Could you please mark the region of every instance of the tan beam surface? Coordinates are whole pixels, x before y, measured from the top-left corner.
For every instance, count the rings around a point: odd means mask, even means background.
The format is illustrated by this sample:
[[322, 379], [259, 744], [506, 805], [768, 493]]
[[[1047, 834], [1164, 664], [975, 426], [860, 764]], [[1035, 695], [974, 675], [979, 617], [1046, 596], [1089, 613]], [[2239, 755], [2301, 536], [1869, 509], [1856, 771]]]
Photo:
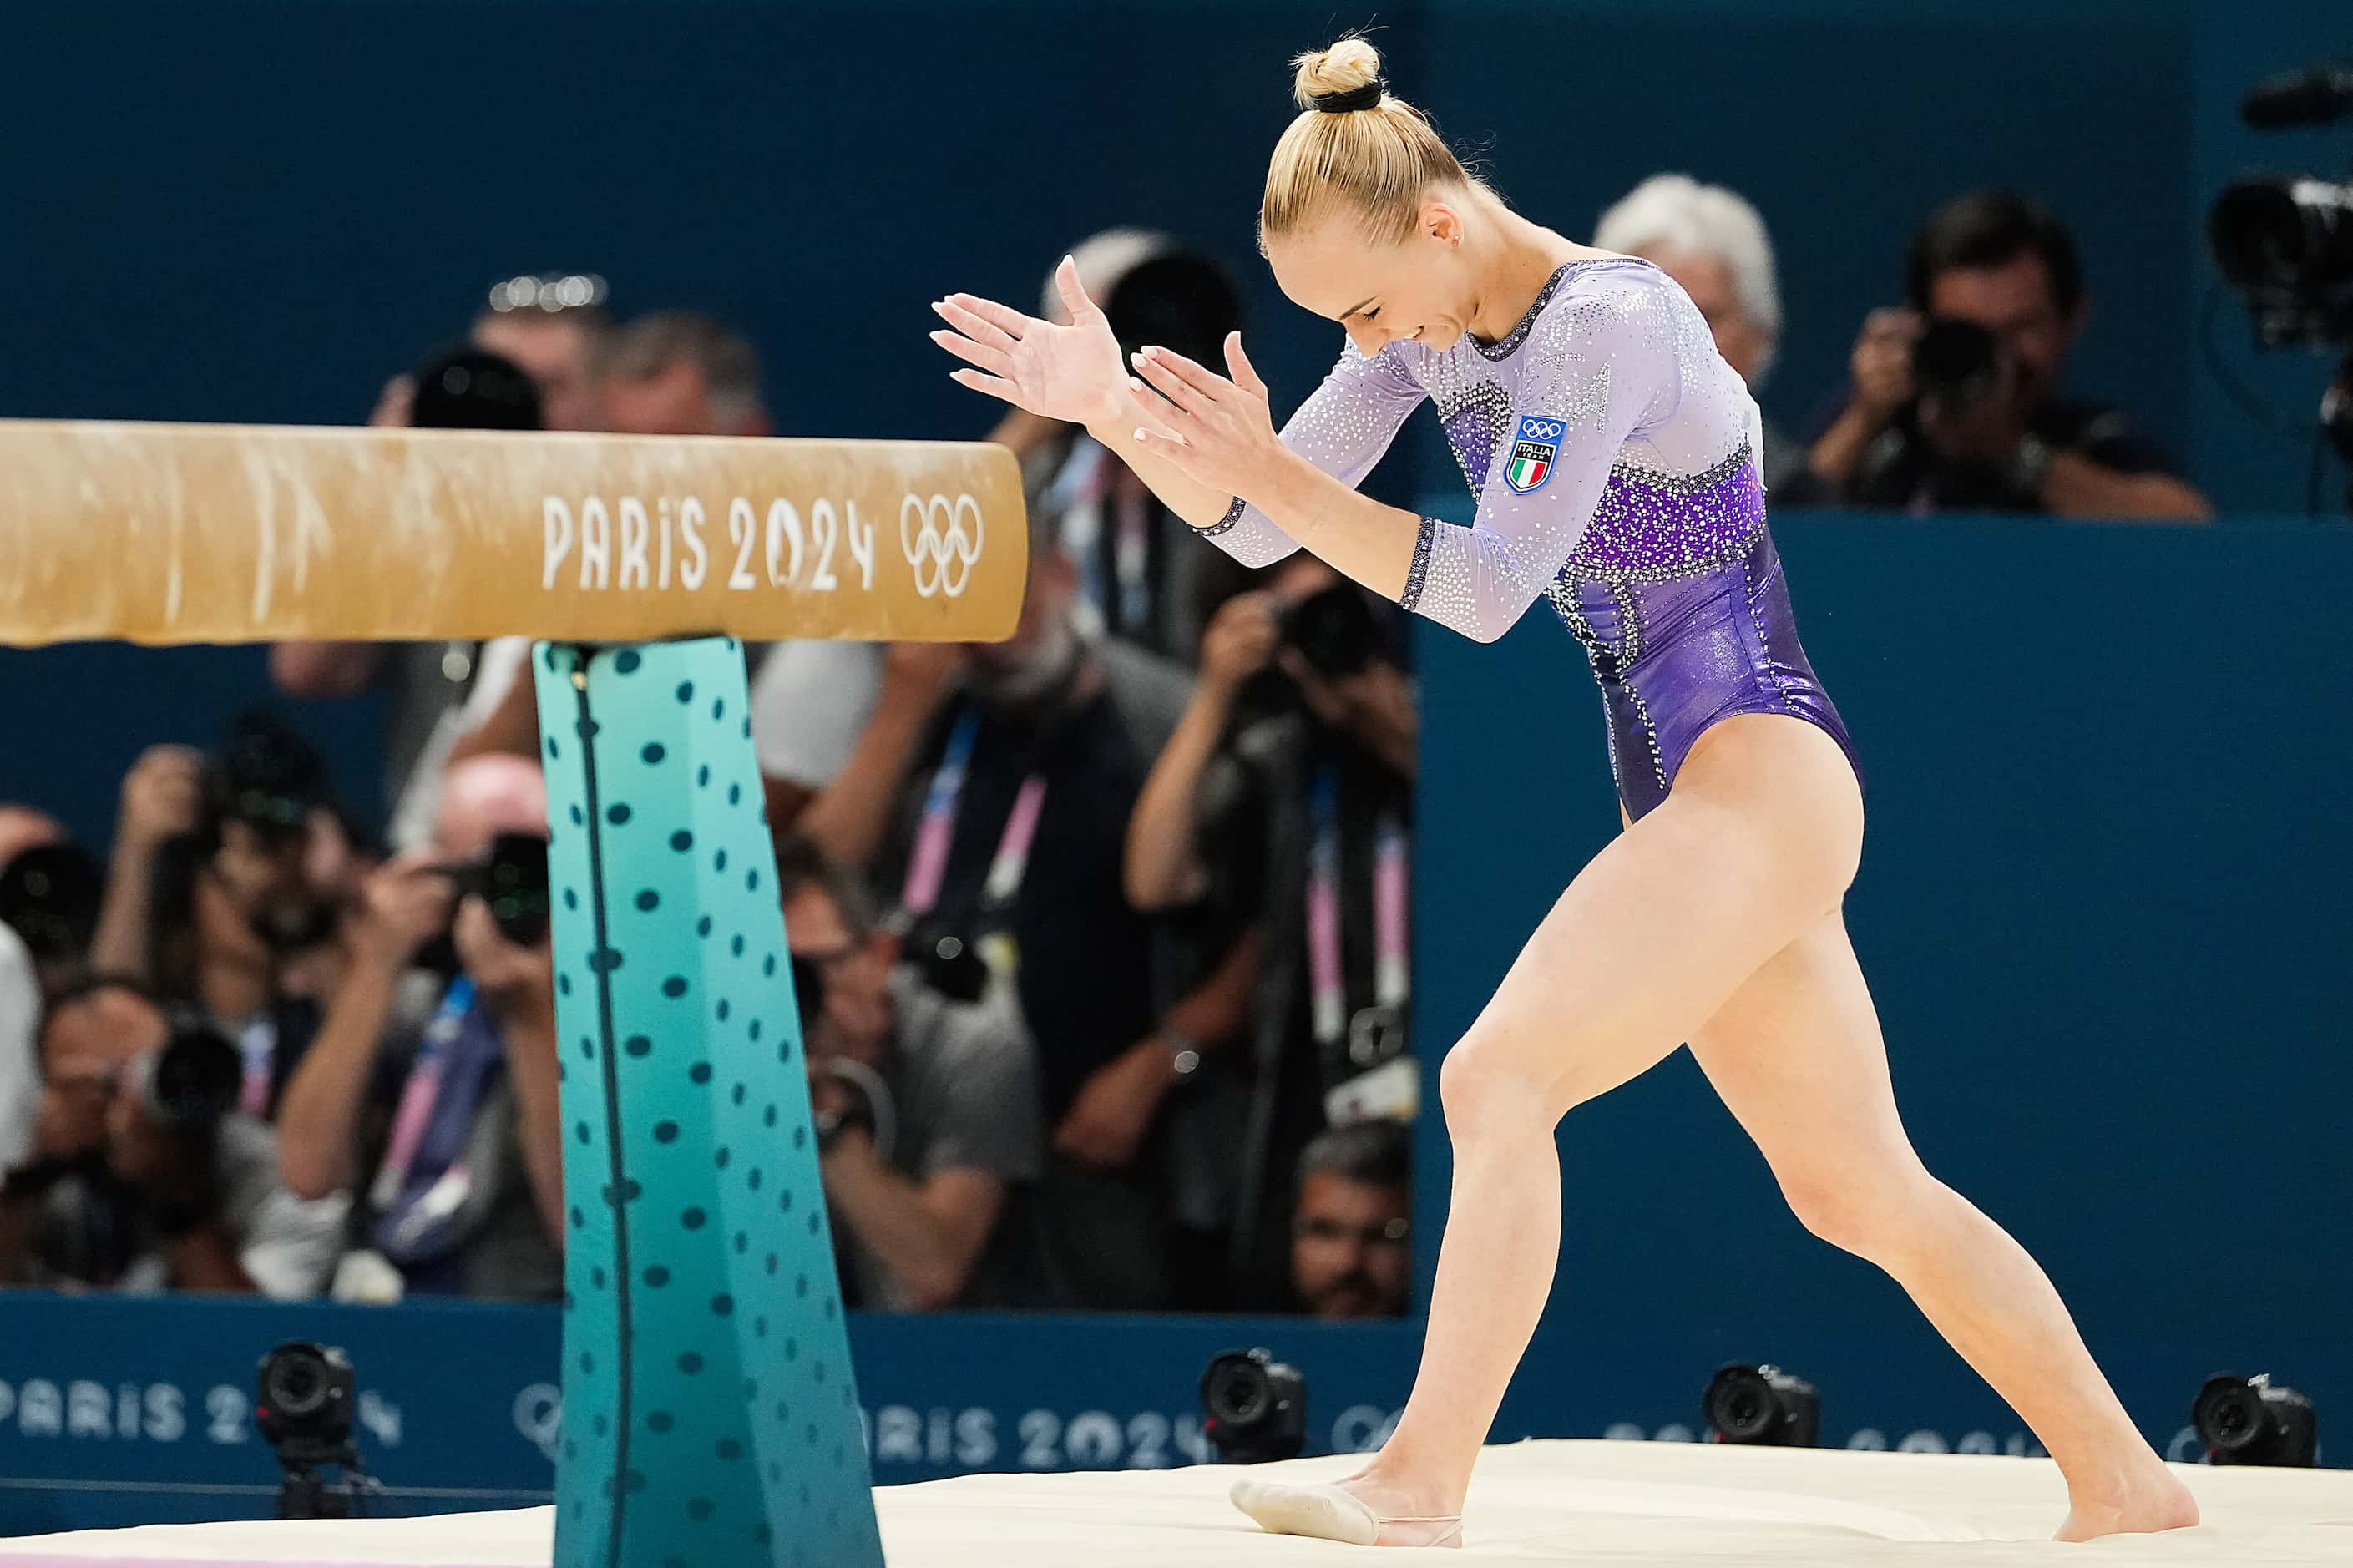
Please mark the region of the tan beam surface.
[[1026, 522], [1017, 463], [1004, 448], [985, 444], [711, 438], [0, 420], [0, 644], [111, 639], [153, 644], [319, 638], [427, 639], [523, 634], [557, 640], [622, 642], [722, 631], [754, 640], [790, 637], [994, 641], [1013, 630], [1027, 574]]

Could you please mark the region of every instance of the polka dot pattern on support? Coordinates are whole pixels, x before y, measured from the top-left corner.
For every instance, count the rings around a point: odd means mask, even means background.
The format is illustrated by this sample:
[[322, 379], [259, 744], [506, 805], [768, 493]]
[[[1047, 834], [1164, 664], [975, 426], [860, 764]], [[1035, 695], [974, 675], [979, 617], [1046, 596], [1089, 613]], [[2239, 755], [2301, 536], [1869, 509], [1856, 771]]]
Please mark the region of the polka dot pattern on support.
[[[556, 1568], [606, 1568], [607, 1563], [714, 1563], [880, 1568], [857, 1408], [843, 1403], [848, 1362], [807, 1106], [756, 765], [744, 728], [741, 650], [729, 639], [586, 652], [559, 646], [539, 650], [543, 734], [552, 815], [568, 827], [551, 846], [566, 1138], [565, 1440], [558, 1472]], [[635, 1352], [624, 1360], [616, 1313], [627, 1306]], [[586, 665], [586, 711], [570, 674]]]

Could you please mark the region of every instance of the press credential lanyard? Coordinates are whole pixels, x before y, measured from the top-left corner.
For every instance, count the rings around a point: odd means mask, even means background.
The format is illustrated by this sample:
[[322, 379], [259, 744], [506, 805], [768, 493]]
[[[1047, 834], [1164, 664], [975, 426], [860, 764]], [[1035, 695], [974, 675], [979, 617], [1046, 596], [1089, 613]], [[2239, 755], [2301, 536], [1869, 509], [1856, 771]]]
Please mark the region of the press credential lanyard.
[[[1314, 1027], [1316, 1040], [1326, 1045], [1346, 1038], [1349, 1026], [1345, 990], [1340, 886], [1342, 861], [1337, 769], [1328, 763], [1317, 768], [1310, 789], [1311, 841], [1306, 893], [1306, 909]], [[1377, 820], [1374, 876], [1375, 1002], [1391, 1009], [1406, 1001], [1409, 986], [1408, 936], [1408, 852], [1404, 823], [1397, 811], [1388, 810]]]

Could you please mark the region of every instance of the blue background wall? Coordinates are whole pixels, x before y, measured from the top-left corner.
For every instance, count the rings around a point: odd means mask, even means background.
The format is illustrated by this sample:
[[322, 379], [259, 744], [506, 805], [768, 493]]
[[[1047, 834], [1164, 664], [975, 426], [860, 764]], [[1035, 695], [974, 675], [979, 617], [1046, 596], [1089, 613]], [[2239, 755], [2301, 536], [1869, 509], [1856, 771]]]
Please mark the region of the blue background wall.
[[[0, 415], [349, 422], [502, 271], [586, 265], [614, 279], [625, 308], [708, 305], [749, 328], [767, 353], [782, 426], [816, 435], [969, 436], [987, 422], [923, 341], [925, 299], [959, 285], [1026, 301], [1053, 254], [1103, 224], [1160, 220], [1224, 255], [1250, 283], [1260, 363], [1295, 393], [1330, 354], [1330, 330], [1282, 307], [1253, 258], [1250, 228], [1265, 149], [1285, 118], [1283, 57], [1332, 31], [1329, 8], [1282, 4], [797, 6], [699, 4], [32, 4], [11, 8], [0, 104], [0, 298], [9, 303]], [[1856, 731], [1871, 776], [1872, 837], [1850, 915], [1885, 1016], [1899, 1089], [1929, 1161], [2042, 1255], [2147, 1431], [2168, 1442], [2198, 1378], [2223, 1365], [2274, 1369], [2338, 1410], [2353, 1399], [2347, 900], [2353, 854], [2340, 825], [2353, 681], [2338, 632], [2353, 587], [2353, 536], [2280, 520], [2205, 532], [1779, 519], [1809, 644]], [[1490, 159], [1522, 206], [1575, 234], [1641, 174], [1676, 165], [1755, 194], [1780, 242], [1791, 331], [1767, 404], [1798, 425], [1835, 385], [1860, 312], [1891, 296], [1911, 225], [1951, 189], [1996, 180], [2042, 190], [2078, 226], [2098, 298], [2076, 384], [2128, 398], [2226, 502], [2279, 511], [2301, 505], [2305, 445], [2255, 433], [2196, 363], [2204, 206], [2239, 168], [2339, 166], [2343, 137], [2249, 138], [2228, 117], [2253, 77], [2343, 48], [2345, 24], [2300, 0], [2265, 5], [2262, 27], [2172, 5], [1882, 4], [1412, 5], [1383, 11], [1394, 79]], [[1503, 1421], [1505, 1434], [1689, 1423], [1698, 1381], [1726, 1357], [1776, 1357], [1825, 1379], [1831, 1432], [2015, 1433], [2016, 1425], [1868, 1268], [1805, 1240], [1684, 1058], [1567, 1123], [1570, 1225], [1563, 1289]], [[343, 1339], [409, 1420], [408, 1482], [532, 1490], [547, 1474], [511, 1405], [554, 1363], [552, 1317], [484, 1310], [456, 1336], [434, 1315], [0, 1299], [0, 1465], [3, 1527], [126, 1515], [50, 1481], [123, 1473], [185, 1483], [173, 1510], [250, 1510], [267, 1466], [197, 1439], [48, 1437], [25, 1416], [26, 1382], [140, 1387], [171, 1382], [192, 1412], [288, 1332]], [[1533, 621], [1500, 649], [1425, 638], [1430, 767], [1419, 888], [1424, 1040], [1459, 1030], [1550, 896], [1613, 826], [1589, 677], [1556, 627]], [[923, 1412], [918, 1458], [876, 1461], [882, 1480], [1071, 1453], [1028, 1415], [1112, 1415], [1121, 1442], [1076, 1446], [1091, 1464], [1170, 1446], [1208, 1352], [1269, 1336], [1316, 1377], [1320, 1442], [1341, 1410], [1393, 1407], [1410, 1372], [1410, 1334], [1294, 1325], [874, 1323], [859, 1326], [867, 1405]], [[253, 650], [0, 652], [0, 796], [41, 799], [102, 842], [122, 768], [150, 741], [206, 739], [263, 684]], [[2323, 367], [2247, 356], [2232, 304], [2224, 345], [2288, 419], [2308, 413]], [[355, 703], [305, 709], [363, 799], [375, 788], [369, 710]], [[1407, 493], [1440, 476], [1426, 437], [1385, 480]], [[986, 1461], [955, 1424], [980, 1407], [999, 1436]], [[153, 1313], [203, 1313], [202, 1331], [158, 1332]], [[1446, 1173], [1431, 1121], [1424, 1214]]]

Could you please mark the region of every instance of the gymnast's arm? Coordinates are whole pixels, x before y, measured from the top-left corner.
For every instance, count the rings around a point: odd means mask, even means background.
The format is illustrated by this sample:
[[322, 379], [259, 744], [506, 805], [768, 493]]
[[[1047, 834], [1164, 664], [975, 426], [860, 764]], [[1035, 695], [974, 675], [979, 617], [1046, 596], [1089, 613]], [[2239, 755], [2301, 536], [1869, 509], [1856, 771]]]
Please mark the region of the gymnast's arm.
[[1503, 635], [1561, 569], [1589, 521], [1620, 447], [1644, 423], [1672, 406], [1681, 381], [1665, 311], [1645, 294], [1664, 285], [1641, 276], [1604, 290], [1556, 298], [1520, 350], [1540, 366], [1514, 401], [1512, 430], [1529, 416], [1557, 425], [1557, 448], [1539, 483], [1521, 493], [1504, 482], [1511, 454], [1485, 487], [1474, 523], [1463, 529], [1370, 500], [1270, 437], [1263, 383], [1239, 359], [1230, 382], [1174, 354], [1155, 354], [1145, 376], [1176, 405], [1166, 420], [1174, 438], [1148, 435], [1144, 440], [1198, 478], [1225, 476], [1274, 527], [1358, 583], [1475, 640], [1490, 643]]
[[[957, 382], [1039, 416], [1079, 423], [1131, 467], [1164, 504], [1249, 566], [1269, 565], [1299, 547], [1261, 511], [1250, 509], [1234, 488], [1171, 458], [1171, 444], [1144, 438], [1167, 435], [1168, 402], [1146, 389], [1151, 363], [1139, 354], [1130, 374], [1103, 311], [1085, 294], [1067, 258], [1055, 277], [1071, 320], [1067, 325], [1045, 321], [975, 295], [953, 294], [934, 306], [951, 329], [933, 332], [934, 342], [972, 366], [952, 373]], [[1352, 488], [1375, 465], [1423, 393], [1388, 354], [1367, 359], [1348, 348], [1324, 384], [1296, 413], [1285, 434], [1308, 461]], [[1227, 340], [1227, 360], [1265, 397], [1234, 332]]]

